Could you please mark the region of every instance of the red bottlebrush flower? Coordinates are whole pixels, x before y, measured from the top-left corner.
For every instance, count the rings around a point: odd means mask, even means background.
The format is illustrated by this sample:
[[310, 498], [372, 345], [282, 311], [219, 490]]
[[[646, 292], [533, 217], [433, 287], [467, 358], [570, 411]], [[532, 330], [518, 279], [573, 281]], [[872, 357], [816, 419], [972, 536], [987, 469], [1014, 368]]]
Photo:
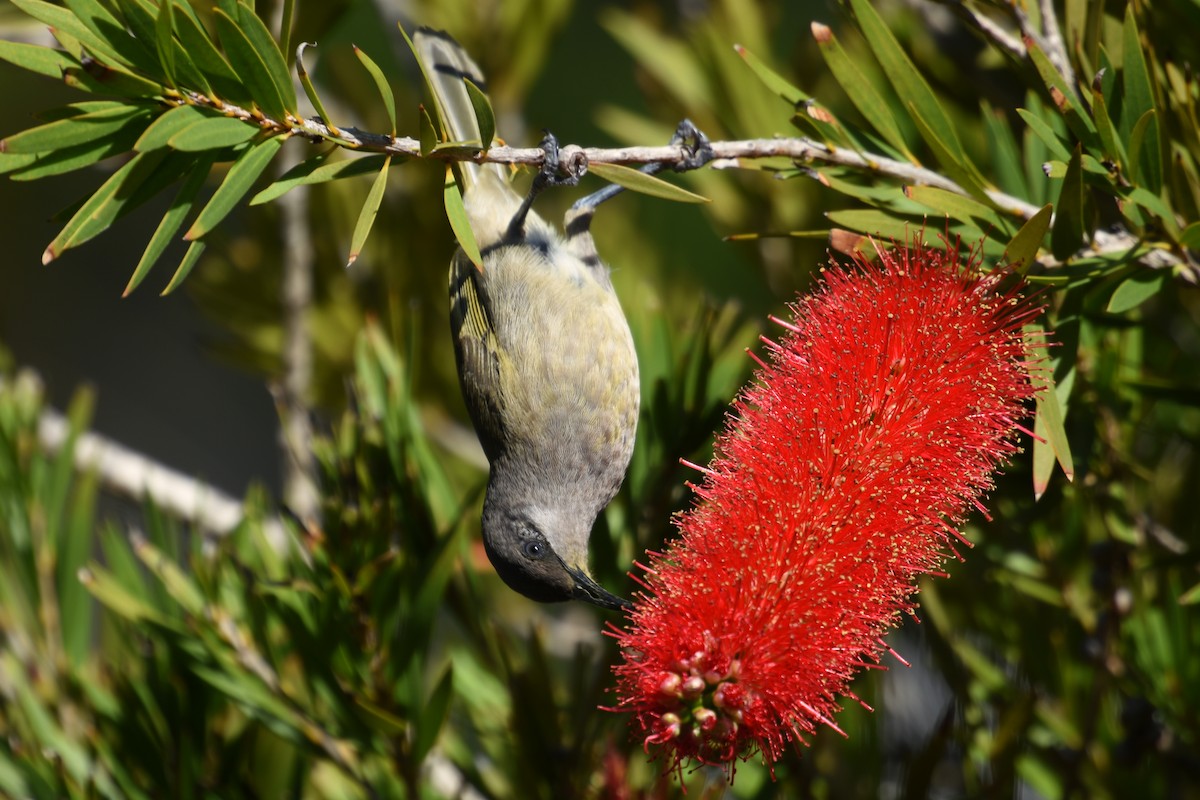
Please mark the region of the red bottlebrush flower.
[[728, 765], [759, 752], [768, 764], [777, 760], [790, 742], [802, 742], [822, 724], [830, 726], [854, 674], [878, 661], [886, 646], [881, 638], [912, 606], [918, 576], [936, 570], [953, 546], [959, 523], [992, 485], [992, 472], [1018, 448], [1014, 438], [1036, 388], [1030, 381], [1031, 345], [1021, 328], [1041, 310], [1012, 291], [998, 294], [999, 273], [980, 275], [976, 258], [962, 265], [955, 249], [916, 245], [882, 254], [881, 263], [829, 269], [819, 290], [793, 305], [795, 320], [739, 398], [691, 509], [676, 519], [681, 536], [662, 554], [652, 554], [626, 630], [613, 629], [624, 659], [616, 666], [618, 710], [630, 712], [648, 751], [657, 750], [677, 767], [690, 762]]

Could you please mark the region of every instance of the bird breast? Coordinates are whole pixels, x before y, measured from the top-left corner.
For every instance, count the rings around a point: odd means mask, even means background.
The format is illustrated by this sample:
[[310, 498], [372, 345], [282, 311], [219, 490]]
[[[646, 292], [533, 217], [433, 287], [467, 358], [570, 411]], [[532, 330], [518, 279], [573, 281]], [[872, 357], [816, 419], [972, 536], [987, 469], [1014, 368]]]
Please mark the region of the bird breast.
[[504, 457], [537, 471], [539, 480], [563, 484], [595, 483], [604, 504], [616, 493], [631, 457], [639, 405], [638, 367], [632, 337], [603, 263], [592, 267], [566, 250], [557, 240], [500, 247], [486, 258], [482, 278], [490, 302], [500, 356], [503, 426], [507, 434]]

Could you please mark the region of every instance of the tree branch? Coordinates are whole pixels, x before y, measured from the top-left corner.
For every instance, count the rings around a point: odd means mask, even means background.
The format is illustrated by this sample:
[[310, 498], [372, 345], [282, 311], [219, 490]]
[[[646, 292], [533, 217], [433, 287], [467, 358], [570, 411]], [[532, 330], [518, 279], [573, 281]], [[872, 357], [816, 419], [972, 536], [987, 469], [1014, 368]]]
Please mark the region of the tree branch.
[[[783, 157], [801, 164], [820, 163], [857, 169], [911, 184], [933, 186], [965, 196], [970, 194], [955, 182], [932, 170], [874, 153], [831, 148], [823, 143], [806, 137], [792, 137], [711, 142], [715, 159], [710, 165], [715, 168], [742, 167], [741, 161]], [[227, 103], [218, 107], [224, 114], [270, 129], [306, 138], [315, 142], [328, 141], [354, 151], [392, 154], [396, 156], [452, 161], [540, 166], [545, 158], [542, 148], [521, 148], [498, 144], [485, 151], [469, 147], [444, 147], [422, 156], [420, 142], [410, 137], [394, 137], [349, 127], [331, 128], [319, 119], [291, 119], [287, 124], [265, 119], [259, 114]], [[596, 148], [564, 145], [559, 156], [565, 171], [582, 174], [591, 163], [627, 165], [656, 163], [672, 167], [682, 166], [691, 155], [683, 145]], [[1029, 220], [1040, 208], [1011, 195], [989, 189], [987, 196], [998, 208], [1018, 218]], [[194, 93], [188, 97], [196, 105], [214, 107], [208, 98]]]
[[[851, 168], [911, 185], [921, 185], [939, 188], [968, 198], [973, 195], [950, 178], [932, 170], [875, 153], [834, 148], [808, 137], [773, 138], [710, 142], [715, 157], [711, 168], [743, 168], [743, 161], [783, 157], [797, 164], [818, 164]], [[410, 137], [395, 137], [348, 127], [331, 128], [319, 119], [293, 118], [282, 124], [259, 114], [227, 103], [217, 107], [226, 114], [277, 132], [305, 138], [315, 142], [327, 141], [357, 152], [385, 153], [403, 157], [466, 162], [541, 166], [545, 154], [541, 148], [521, 148], [498, 144], [485, 151], [471, 146], [445, 146], [423, 155], [419, 141]], [[588, 165], [594, 163], [628, 165], [657, 163], [670, 167], [682, 166], [691, 154], [681, 145], [647, 146], [612, 148], [587, 148], [572, 144], [561, 147], [560, 160], [564, 170], [581, 176]], [[1041, 208], [1015, 196], [991, 189], [985, 191], [986, 198], [1004, 213], [1027, 222]], [[1086, 248], [1079, 256], [1120, 252], [1135, 247], [1139, 240], [1129, 232], [1121, 231], [1100, 236], [1097, 232], [1095, 246]], [[1141, 260], [1145, 266], [1159, 269], [1181, 266], [1184, 262], [1175, 254], [1162, 249]], [[214, 108], [209, 98], [189, 92], [188, 102]], [[1185, 276], [1192, 283], [1200, 282], [1200, 272], [1188, 266]], [[1057, 259], [1043, 259], [1040, 263], [1047, 268], [1059, 266]]]
[[1035, 43], [1045, 54], [1055, 68], [1063, 77], [1068, 86], [1074, 91], [1077, 86], [1077, 79], [1063, 40], [1052, 0], [1038, 0], [1039, 15], [1041, 19], [1040, 31], [1035, 25], [1020, 3], [1008, 3], [1007, 7], [1017, 24], [1023, 37]]
[[1077, 78], [1063, 39], [1057, 15], [1052, 0], [1039, 0], [1039, 9], [1046, 53], [1048, 58], [1073, 90], [1077, 88]]
[[[74, 465], [78, 471], [95, 470], [104, 488], [112, 493], [140, 502], [148, 498], [170, 515], [210, 533], [226, 534], [239, 524], [245, 516], [243, 503], [218, 488], [166, 466], [105, 436], [91, 432], [82, 432], [76, 439], [73, 454]], [[38, 440], [43, 450], [52, 454], [60, 451], [70, 436], [70, 423], [62, 414], [50, 408], [42, 409], [38, 423]], [[273, 544], [282, 544], [285, 535], [279, 520], [271, 518], [263, 521], [265, 534]]]
[[[283, 280], [281, 285], [283, 344], [281, 357], [283, 376], [273, 393], [280, 410], [279, 440], [282, 464], [284, 502], [302, 521], [311, 522], [317, 518], [320, 503], [316, 487], [314, 458], [310, 447], [312, 429], [307, 399], [313, 372], [312, 346], [307, 317], [312, 301], [315, 251], [308, 222], [309, 205], [307, 187], [301, 186], [279, 198]], [[281, 175], [299, 160], [286, 153], [277, 173]]]
[[1007, 30], [990, 17], [981, 13], [971, 6], [964, 0], [937, 0], [949, 7], [961, 18], [974, 28], [989, 42], [999, 49], [1009, 53], [1015, 60], [1024, 61], [1028, 54], [1023, 42], [1020, 38]]
[[[299, 186], [278, 199], [280, 213], [279, 228], [282, 240], [282, 262], [283, 278], [281, 286], [283, 344], [281, 358], [284, 376], [274, 392], [281, 413], [278, 437], [281, 452], [282, 492], [284, 504], [301, 520], [311, 524], [318, 518], [320, 503], [316, 483], [315, 459], [309, 444], [312, 437], [310, 410], [307, 402], [313, 370], [312, 345], [307, 316], [312, 302], [315, 253], [309, 222], [309, 187]], [[271, 15], [271, 28], [280, 31], [282, 40], [290, 41], [292, 17], [285, 18], [285, 3], [276, 3]], [[295, 150], [285, 149], [280, 155], [276, 173], [281, 176], [301, 160]], [[297, 73], [293, 73], [294, 88], [300, 89]], [[282, 51], [286, 53], [291, 49], [283, 44]]]

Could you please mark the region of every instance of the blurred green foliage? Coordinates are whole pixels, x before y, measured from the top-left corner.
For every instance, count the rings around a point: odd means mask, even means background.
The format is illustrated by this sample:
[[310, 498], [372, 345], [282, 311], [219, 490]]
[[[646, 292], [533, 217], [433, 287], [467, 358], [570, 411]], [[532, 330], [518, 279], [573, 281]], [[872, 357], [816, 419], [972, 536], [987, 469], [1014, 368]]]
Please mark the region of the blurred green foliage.
[[[916, 712], [888, 699], [886, 676], [864, 675], [854, 688], [876, 713], [849, 704], [838, 721], [848, 740], [824, 732], [774, 770], [739, 764], [732, 789], [718, 770], [685, 774], [691, 797], [903, 796], [1200, 797], [1199, 518], [1191, 504], [1200, 480], [1200, 293], [1196, 292], [1200, 142], [1197, 39], [1183, 33], [1200, 15], [1190, 0], [1065, 5], [1057, 10], [1076, 83], [1065, 80], [1044, 37], [1020, 59], [982, 34], [970, 15], [1042, 32], [1038, 8], [986, 2], [932, 4], [634, 3], [576, 7], [564, 1], [414, 3], [411, 22], [449, 29], [483, 66], [499, 132], [526, 145], [543, 126], [579, 144], [661, 144], [685, 115], [716, 140], [804, 135], [835, 150], [885, 158], [951, 178], [963, 192], [935, 190], [877, 170], [773, 158], [678, 179], [713, 201], [702, 209], [631, 195], [606, 205], [594, 228], [633, 328], [643, 374], [643, 413], [630, 477], [592, 537], [596, 577], [628, 594], [628, 566], [670, 535], [670, 514], [689, 502], [680, 457], [702, 463], [730, 400], [747, 377], [762, 319], [807, 286], [825, 248], [928, 226], [980, 242], [990, 261], [1006, 256], [1043, 288], [1063, 441], [1035, 445], [1001, 479], [964, 561], [922, 585], [920, 641], [953, 701]], [[309, 400], [328, 423], [312, 444], [319, 466], [321, 524], [280, 523], [269, 499], [253, 493], [242, 525], [214, 540], [147, 505], [135, 529], [97, 512], [98, 476], [73, 472], [72, 444], [49, 456], [37, 444], [42, 400], [36, 379], [3, 360], [0, 387], [0, 793], [16, 797], [451, 797], [667, 797], [680, 791], [604, 707], [615, 653], [592, 609], [532, 606], [499, 584], [475, 540], [483, 477], [455, 385], [445, 315], [445, 267], [455, 244], [441, 204], [444, 165], [394, 159], [374, 209], [374, 228], [352, 270], [344, 270], [372, 176], [317, 183], [307, 197], [316, 294], [306, 316], [317, 363]], [[46, 113], [40, 134], [8, 135], [0, 166], [13, 180], [83, 174], [91, 188], [66, 214], [53, 254], [82, 244], [163, 189], [178, 200], [163, 242], [192, 227], [196, 242], [166, 287], [181, 283], [234, 336], [217, 351], [271, 381], [281, 377], [281, 229], [275, 204], [242, 211], [287, 130], [199, 112], [188, 135], [161, 122], [183, 88], [259, 107], [268, 117], [308, 114], [286, 74], [293, 54], [256, 20], [278, 20], [271, 3], [163, 6], [146, 0], [14, 0], [13, 7], [54, 26], [61, 50], [0, 42], [0, 58], [108, 99]], [[386, 133], [390, 87], [400, 134], [418, 135], [419, 79], [391, 18], [377, 3], [297, 3], [288, 42], [317, 41], [304, 58], [333, 124]], [[890, 719], [917, 725], [923, 734], [898, 745], [884, 734]], [[231, 61], [203, 61], [200, 37], [215, 34]], [[69, 414], [76, 434], [85, 428], [92, 399], [83, 393]], [[1075, 481], [1050, 473], [1069, 442]], [[541, 199], [548, 218], [572, 199], [563, 191]], [[376, 64], [387, 88], [365, 69], [352, 42]], [[330, 142], [329, 163], [358, 158]], [[173, 30], [177, 47], [161, 47], [160, 30]], [[147, 256], [130, 288], [150, 274]]]

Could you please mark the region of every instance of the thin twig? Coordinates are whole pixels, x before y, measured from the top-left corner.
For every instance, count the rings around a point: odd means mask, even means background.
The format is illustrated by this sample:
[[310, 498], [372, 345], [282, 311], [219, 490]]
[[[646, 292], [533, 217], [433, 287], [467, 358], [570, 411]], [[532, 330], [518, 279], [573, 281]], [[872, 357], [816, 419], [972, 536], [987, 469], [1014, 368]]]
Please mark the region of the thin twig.
[[1062, 36], [1057, 14], [1052, 0], [1039, 0], [1039, 7], [1046, 54], [1050, 61], [1063, 77], [1068, 86], [1075, 90], [1077, 86], [1076, 76]]
[[[743, 167], [747, 161], [772, 158], [788, 159], [795, 164], [819, 164], [848, 167], [911, 185], [932, 186], [969, 198], [972, 194], [951, 179], [932, 170], [875, 153], [834, 148], [807, 137], [773, 138], [710, 142], [715, 157], [711, 168]], [[418, 140], [408, 137], [393, 137], [349, 127], [339, 127], [336, 134], [319, 119], [292, 118], [285, 124], [262, 118], [261, 114], [227, 104], [221, 108], [226, 114], [257, 124], [265, 129], [307, 138], [313, 141], [329, 141], [351, 150], [439, 160], [540, 166], [545, 156], [542, 148], [518, 148], [500, 144], [485, 151], [468, 147], [445, 148], [423, 155]], [[610, 148], [587, 148], [568, 144], [559, 150], [563, 168], [575, 174], [584, 174], [587, 164], [597, 163], [626, 165], [659, 163], [668, 166], [681, 166], [690, 155], [684, 147], [677, 145]], [[1041, 208], [1018, 197], [995, 190], [985, 190], [985, 195], [999, 210], [1023, 221], [1032, 218]], [[1096, 231], [1094, 244], [1078, 255], [1103, 255], [1130, 249], [1140, 241], [1130, 232], [1120, 231], [1102, 236]], [[1172, 268], [1184, 264], [1176, 254], [1158, 249], [1139, 263], [1152, 268]], [[207, 96], [189, 95], [191, 103], [212, 105]], [[1194, 283], [1200, 281], [1200, 273], [1188, 266], [1186, 278]], [[1055, 266], [1060, 262], [1044, 259], [1043, 266]]]
[[[278, 199], [281, 215], [279, 225], [282, 236], [282, 266], [283, 348], [281, 353], [283, 376], [276, 393], [280, 412], [279, 440], [282, 462], [282, 494], [284, 502], [302, 521], [314, 522], [318, 514], [319, 500], [316, 488], [314, 458], [309, 444], [312, 438], [310, 411], [306, 400], [313, 373], [312, 345], [308, 324], [308, 314], [312, 301], [315, 250], [308, 221], [309, 208], [307, 187], [300, 186]], [[280, 166], [279, 175], [299, 161], [294, 154], [288, 154]]]
[[[804, 137], [790, 137], [712, 142], [715, 168], [741, 167], [743, 161], [782, 157], [800, 163], [821, 163], [863, 170], [911, 184], [934, 186], [965, 196], [970, 194], [955, 182], [934, 171], [874, 153], [832, 148], [818, 141]], [[453, 161], [541, 166], [545, 153], [540, 147], [524, 148], [496, 145], [485, 151], [469, 148], [445, 148], [422, 156], [420, 142], [412, 137], [394, 137], [349, 127], [338, 127], [336, 132], [318, 119], [291, 119], [286, 124], [263, 118], [261, 114], [225, 103], [220, 109], [227, 115], [273, 130], [282, 131], [317, 142], [330, 141], [357, 152], [387, 153], [397, 156]], [[658, 163], [668, 166], [682, 165], [690, 154], [680, 145], [595, 148], [566, 145], [559, 152], [564, 171], [580, 174], [592, 163], [625, 165]], [[987, 191], [987, 197], [1001, 210], [1023, 219], [1030, 219], [1040, 207], [999, 191]], [[203, 95], [189, 94], [189, 100], [197, 105], [212, 106], [211, 101]]]
[[1042, 19], [1040, 31], [1033, 23], [1021, 4], [1016, 2], [1009, 2], [1007, 6], [1018, 26], [1024, 39], [1031, 41], [1043, 52], [1071, 89], [1077, 92], [1077, 83], [1075, 73], [1061, 35], [1057, 17], [1053, 7], [1053, 0], [1038, 0], [1039, 15]]
[[[283, 378], [275, 394], [281, 412], [278, 439], [281, 453], [282, 491], [283, 502], [300, 519], [310, 524], [316, 521], [320, 504], [316, 483], [315, 461], [311, 447], [312, 428], [307, 398], [313, 374], [312, 344], [307, 317], [312, 302], [315, 249], [308, 220], [309, 208], [308, 186], [299, 186], [278, 199], [280, 214], [279, 227], [282, 237], [282, 261], [283, 279], [281, 287], [283, 340], [281, 357]], [[275, 3], [271, 21], [272, 29], [280, 31], [281, 40], [290, 40], [291, 31], [283, 28], [293, 20], [284, 20], [285, 3]], [[276, 173], [282, 175], [301, 160], [296, 152], [284, 149]], [[302, 88], [293, 74], [293, 81], [297, 90]], [[283, 53], [291, 49], [284, 45]]]
[[1000, 50], [1007, 52], [1016, 60], [1023, 61], [1027, 58], [1028, 53], [1021, 39], [1003, 27], [993, 19], [975, 9], [964, 0], [939, 0], [950, 7], [957, 15], [979, 31], [982, 36]]
[[[94, 470], [107, 491], [140, 502], [149, 497], [163, 511], [208, 533], [226, 534], [239, 524], [245, 516], [242, 502], [216, 487], [164, 465], [105, 436], [91, 432], [81, 432], [75, 441], [73, 458], [76, 469], [80, 471]], [[62, 414], [50, 408], [42, 409], [38, 423], [38, 437], [41, 448], [48, 453], [58, 453], [67, 442], [70, 432], [70, 423]], [[283, 543], [285, 534], [278, 519], [268, 519], [263, 522], [267, 538], [274, 543]]]

